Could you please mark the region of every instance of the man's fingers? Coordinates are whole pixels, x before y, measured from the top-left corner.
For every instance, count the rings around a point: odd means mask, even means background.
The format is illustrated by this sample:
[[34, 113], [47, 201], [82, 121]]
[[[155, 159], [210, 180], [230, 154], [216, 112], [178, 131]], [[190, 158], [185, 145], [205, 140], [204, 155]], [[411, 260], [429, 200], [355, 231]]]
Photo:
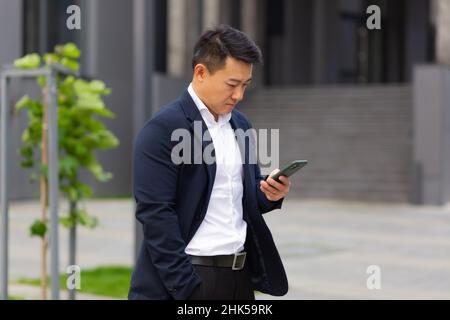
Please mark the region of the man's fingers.
[[283, 184], [285, 188], [286, 186], [288, 191], [289, 191], [291, 185], [291, 181], [289, 180], [290, 179], [284, 176], [282, 176], [281, 175], [280, 180]]
[[278, 196], [275, 194], [271, 192], [261, 185], [260, 190], [261, 188], [261, 190], [265, 195], [267, 199], [271, 201], [275, 201], [278, 200]]
[[[272, 178], [269, 177], [266, 181], [269, 185], [279, 190], [282, 190], [284, 188], [283, 184], [278, 182]], [[280, 180], [283, 182], [281, 179]]]
[[275, 194], [280, 191], [270, 185], [265, 181], [261, 181], [261, 187], [265, 190], [271, 193]]

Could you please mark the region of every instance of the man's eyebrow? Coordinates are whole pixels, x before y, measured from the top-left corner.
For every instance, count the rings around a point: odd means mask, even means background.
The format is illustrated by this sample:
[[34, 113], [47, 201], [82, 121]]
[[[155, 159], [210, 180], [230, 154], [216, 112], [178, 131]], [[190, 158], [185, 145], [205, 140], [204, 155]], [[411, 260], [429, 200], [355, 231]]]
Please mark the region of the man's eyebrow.
[[[241, 83], [243, 81], [236, 79], [230, 78], [229, 81], [232, 81], [237, 83]], [[252, 78], [250, 78], [246, 81], [243, 82], [248, 83], [252, 81]]]

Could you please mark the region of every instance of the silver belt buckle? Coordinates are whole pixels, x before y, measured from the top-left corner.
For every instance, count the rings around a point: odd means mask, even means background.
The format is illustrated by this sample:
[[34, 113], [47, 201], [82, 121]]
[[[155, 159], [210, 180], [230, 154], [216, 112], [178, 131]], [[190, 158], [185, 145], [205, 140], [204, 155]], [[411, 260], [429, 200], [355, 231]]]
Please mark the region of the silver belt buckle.
[[241, 253], [236, 253], [234, 254], [234, 258], [232, 268], [233, 271], [241, 270], [243, 269], [246, 257], [246, 252], [239, 252]]

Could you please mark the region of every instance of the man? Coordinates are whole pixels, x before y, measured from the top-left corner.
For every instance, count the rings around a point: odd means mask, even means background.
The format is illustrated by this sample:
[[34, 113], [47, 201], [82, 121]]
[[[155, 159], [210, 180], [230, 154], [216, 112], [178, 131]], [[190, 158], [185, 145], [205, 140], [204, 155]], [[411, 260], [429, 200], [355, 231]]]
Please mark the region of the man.
[[[243, 98], [245, 89], [252, 80], [252, 65], [262, 61], [261, 51], [247, 35], [228, 26], [222, 26], [202, 34], [194, 49], [192, 83], [179, 99], [160, 110], [143, 128], [137, 138], [134, 149], [133, 172], [134, 193], [136, 202], [136, 217], [143, 224], [144, 238], [132, 279], [128, 299], [254, 299], [253, 289], [273, 295], [284, 295], [287, 291], [287, 281], [285, 271], [269, 230], [261, 214], [280, 208], [284, 197], [288, 194], [290, 183], [287, 177], [281, 177], [281, 184], [270, 178], [266, 180], [261, 176], [259, 165], [248, 160], [252, 148], [236, 138], [234, 130], [248, 130], [252, 128], [246, 117], [234, 108]], [[208, 163], [203, 154], [199, 161], [198, 155], [186, 156], [193, 161], [174, 161], [174, 150], [179, 141], [173, 141], [172, 134], [181, 128], [190, 134], [192, 145], [205, 136], [212, 137], [201, 141], [201, 151], [211, 150], [215, 161]], [[195, 124], [201, 124], [202, 132], [195, 134]], [[182, 151], [184, 157], [192, 150]]]

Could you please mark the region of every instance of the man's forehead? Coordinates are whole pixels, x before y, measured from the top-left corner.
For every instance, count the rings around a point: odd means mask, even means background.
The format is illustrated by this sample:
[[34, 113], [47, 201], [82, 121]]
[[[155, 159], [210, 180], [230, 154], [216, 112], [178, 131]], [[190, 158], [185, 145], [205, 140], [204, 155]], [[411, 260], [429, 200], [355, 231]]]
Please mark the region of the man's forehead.
[[233, 82], [239, 83], [244, 82], [250, 82], [252, 79], [251, 75], [248, 79], [247, 77], [245, 78], [239, 79], [235, 77], [232, 77], [228, 78], [228, 81]]
[[231, 57], [227, 57], [226, 61], [225, 66], [223, 70], [224, 75], [227, 80], [238, 83], [243, 82], [249, 82], [252, 77], [252, 73], [253, 65], [238, 60]]

